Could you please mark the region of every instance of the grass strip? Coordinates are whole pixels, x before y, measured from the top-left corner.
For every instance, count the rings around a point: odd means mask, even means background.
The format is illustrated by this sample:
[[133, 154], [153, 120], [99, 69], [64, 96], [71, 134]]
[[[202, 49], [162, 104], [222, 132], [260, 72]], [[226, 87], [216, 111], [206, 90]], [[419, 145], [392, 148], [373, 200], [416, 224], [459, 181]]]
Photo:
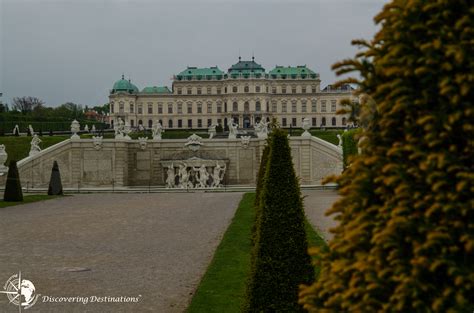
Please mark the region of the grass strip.
[[[233, 219], [216, 251], [212, 260], [187, 310], [187, 313], [193, 313], [224, 312], [229, 313], [236, 312], [240, 312], [241, 304], [244, 299], [247, 279], [250, 269], [250, 259], [252, 246], [251, 239], [251, 232], [255, 214], [253, 206], [255, 197], [255, 193], [246, 193], [240, 202], [239, 206]], [[326, 243], [306, 220], [305, 225], [309, 246], [321, 246], [326, 247]], [[319, 269], [314, 269], [317, 274]]]

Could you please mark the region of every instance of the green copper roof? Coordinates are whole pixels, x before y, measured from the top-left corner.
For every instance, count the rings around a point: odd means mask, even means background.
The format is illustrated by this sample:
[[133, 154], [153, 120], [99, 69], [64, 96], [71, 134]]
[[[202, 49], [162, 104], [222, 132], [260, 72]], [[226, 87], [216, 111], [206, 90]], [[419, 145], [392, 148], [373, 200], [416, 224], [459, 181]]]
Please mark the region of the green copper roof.
[[153, 87], [145, 87], [142, 91], [142, 93], [153, 94], [166, 94], [171, 93], [171, 90], [166, 86], [159, 86], [161, 87], [155, 86], [151, 86]]
[[138, 87], [133, 84], [132, 84], [130, 80], [126, 80], [124, 79], [124, 75], [122, 75], [122, 79], [119, 80], [115, 82], [112, 89], [112, 93], [118, 92], [123, 91], [121, 92], [138, 93], [139, 91]]
[[307, 65], [301, 65], [303, 66], [290, 67], [292, 66], [285, 67], [281, 66], [277, 66], [269, 72], [270, 77], [275, 78], [294, 78], [301, 77], [303, 78], [308, 77], [313, 78], [317, 78], [318, 74], [305, 66]]
[[233, 65], [228, 69], [228, 73], [233, 74], [246, 74], [265, 73], [265, 69], [259, 64], [255, 62], [253, 57], [252, 56], [252, 61], [241, 61], [241, 59], [239, 56], [239, 62]]
[[191, 67], [187, 67], [187, 69], [179, 73], [176, 77], [178, 80], [189, 79], [193, 78], [198, 80], [203, 79], [221, 79], [224, 73], [216, 66], [215, 67], [203, 68]]

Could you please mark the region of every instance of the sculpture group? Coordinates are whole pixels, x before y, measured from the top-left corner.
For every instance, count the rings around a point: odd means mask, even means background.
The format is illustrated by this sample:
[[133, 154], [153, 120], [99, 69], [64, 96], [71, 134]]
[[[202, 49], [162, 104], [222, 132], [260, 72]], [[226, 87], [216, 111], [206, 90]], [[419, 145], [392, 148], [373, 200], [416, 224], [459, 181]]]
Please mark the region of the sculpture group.
[[224, 179], [226, 168], [225, 163], [222, 167], [216, 160], [216, 166], [207, 167], [203, 164], [200, 166], [190, 166], [184, 161], [175, 168], [174, 164], [169, 165], [167, 169], [166, 188], [180, 188], [184, 189], [195, 188], [217, 188], [222, 187], [222, 183]]

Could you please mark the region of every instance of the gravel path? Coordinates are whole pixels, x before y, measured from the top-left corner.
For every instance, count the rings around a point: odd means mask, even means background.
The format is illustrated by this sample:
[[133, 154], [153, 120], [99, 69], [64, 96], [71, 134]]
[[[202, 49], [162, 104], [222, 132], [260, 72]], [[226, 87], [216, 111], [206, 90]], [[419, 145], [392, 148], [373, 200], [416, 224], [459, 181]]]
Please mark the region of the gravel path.
[[306, 190], [301, 193], [305, 196], [304, 202], [306, 215], [309, 221], [312, 225], [325, 240], [328, 241], [332, 239], [333, 235], [329, 230], [337, 225], [336, 221], [334, 220], [334, 216], [326, 216], [325, 213], [330, 209], [332, 205], [339, 197], [335, 191], [327, 190]]
[[[185, 309], [238, 205], [242, 193], [182, 193], [178, 194], [95, 194], [79, 195], [0, 209], [0, 287], [13, 274], [21, 270], [23, 278], [32, 281], [41, 297], [31, 309], [32, 312], [181, 312]], [[139, 303], [89, 303], [60, 303], [43, 303], [43, 296], [65, 297], [76, 296], [87, 298], [91, 296], [136, 297]], [[18, 312], [18, 308], [8, 302], [6, 296], [0, 293], [0, 312]]]

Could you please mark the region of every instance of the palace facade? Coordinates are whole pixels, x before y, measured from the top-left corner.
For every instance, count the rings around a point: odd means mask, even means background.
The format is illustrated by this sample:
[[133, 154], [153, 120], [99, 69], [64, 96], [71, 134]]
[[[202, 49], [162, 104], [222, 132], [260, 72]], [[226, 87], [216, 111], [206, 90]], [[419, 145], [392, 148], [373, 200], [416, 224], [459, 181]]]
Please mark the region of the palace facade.
[[149, 129], [158, 120], [165, 128], [172, 129], [188, 128], [199, 129], [219, 124], [225, 127], [230, 117], [242, 128], [251, 128], [262, 119], [272, 120], [274, 117], [282, 127], [301, 127], [303, 118], [308, 117], [313, 127], [339, 128], [346, 127], [348, 116], [335, 114], [341, 108], [340, 101], [348, 98], [355, 102], [354, 90], [349, 84], [336, 89], [329, 85], [321, 90], [319, 74], [304, 65], [292, 67], [277, 66], [268, 72], [252, 58], [252, 61], [242, 61], [239, 56], [239, 61], [230, 67], [226, 73], [216, 67], [203, 68], [189, 67], [173, 77], [172, 88], [161, 86], [146, 87], [141, 90], [130, 81], [123, 77], [114, 84], [109, 96], [111, 120], [112, 126], [120, 118], [134, 128], [140, 124]]

